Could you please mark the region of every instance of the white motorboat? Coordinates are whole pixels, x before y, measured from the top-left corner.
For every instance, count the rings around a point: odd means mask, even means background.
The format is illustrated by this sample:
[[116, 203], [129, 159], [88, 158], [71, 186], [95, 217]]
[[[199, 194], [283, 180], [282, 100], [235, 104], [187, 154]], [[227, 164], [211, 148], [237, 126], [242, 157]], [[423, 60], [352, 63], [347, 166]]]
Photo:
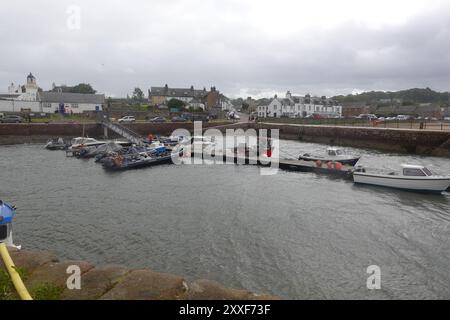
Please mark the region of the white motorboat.
[[397, 172], [389, 172], [383, 173], [371, 172], [367, 172], [364, 167], [358, 166], [353, 173], [353, 178], [355, 183], [373, 185], [401, 189], [413, 191], [442, 193], [450, 187], [450, 175], [446, 176], [434, 175], [430, 170], [423, 166], [417, 165], [410, 165], [404, 164], [401, 171]]
[[89, 147], [98, 146], [102, 145], [106, 143], [105, 141], [99, 141], [93, 138], [79, 137], [72, 139], [70, 149], [73, 150], [80, 149], [78, 148], [85, 147]]
[[81, 148], [97, 147], [109, 143], [114, 143], [123, 146], [130, 146], [131, 142], [123, 140], [119, 140], [105, 141], [97, 140], [93, 138], [82, 137], [78, 137], [71, 140], [71, 145], [70, 143], [69, 151], [73, 151], [78, 150]]
[[193, 148], [195, 149], [199, 148], [200, 149], [210, 148], [215, 146], [216, 144], [213, 140], [213, 138], [205, 136], [193, 136], [191, 139], [191, 143]]
[[190, 144], [190, 140], [187, 137], [183, 136], [171, 136], [169, 137], [161, 137], [160, 140], [163, 143], [168, 146], [170, 146], [185, 145]]
[[331, 162], [340, 162], [341, 164], [350, 165], [354, 166], [359, 160], [362, 156], [356, 155], [347, 154], [343, 149], [335, 147], [327, 148], [325, 155], [316, 155], [304, 154], [299, 156], [298, 160], [311, 161], [321, 161], [322, 163]]

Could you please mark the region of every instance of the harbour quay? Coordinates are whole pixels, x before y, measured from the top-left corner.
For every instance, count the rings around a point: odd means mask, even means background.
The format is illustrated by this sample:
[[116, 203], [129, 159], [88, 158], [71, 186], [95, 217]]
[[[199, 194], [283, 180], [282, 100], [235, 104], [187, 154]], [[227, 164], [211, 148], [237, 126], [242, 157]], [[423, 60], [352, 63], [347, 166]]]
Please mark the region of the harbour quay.
[[[203, 123], [203, 130], [214, 128], [220, 130], [224, 133], [228, 129], [257, 129], [278, 129], [280, 133], [280, 138], [284, 139], [363, 148], [373, 149], [383, 151], [406, 153], [430, 156], [450, 157], [450, 132], [442, 131], [428, 131], [409, 129], [350, 127], [342, 127], [319, 125], [304, 125], [261, 123], [240, 123], [232, 124], [220, 123]], [[53, 137], [62, 137], [71, 138], [79, 136], [87, 136], [97, 138], [104, 136], [104, 130], [100, 124], [92, 123], [59, 123], [33, 124], [0, 124], [0, 145], [28, 143], [42, 143]], [[158, 135], [170, 135], [175, 129], [186, 129], [192, 133], [194, 129], [194, 123], [137, 123], [123, 125], [144, 136], [150, 133]], [[120, 137], [111, 132], [111, 138]]]

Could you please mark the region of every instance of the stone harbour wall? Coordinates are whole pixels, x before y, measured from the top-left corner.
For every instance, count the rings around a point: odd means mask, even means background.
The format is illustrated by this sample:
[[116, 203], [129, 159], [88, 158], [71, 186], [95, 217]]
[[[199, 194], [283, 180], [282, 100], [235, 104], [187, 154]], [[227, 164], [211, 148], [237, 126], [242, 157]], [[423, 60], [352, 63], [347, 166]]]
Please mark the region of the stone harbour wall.
[[[181, 276], [172, 274], [155, 272], [148, 269], [132, 270], [122, 266], [113, 265], [97, 266], [85, 261], [60, 261], [54, 254], [44, 251], [37, 251], [9, 249], [12, 258], [16, 266], [23, 273], [24, 283], [33, 297], [35, 291], [44, 285], [58, 289], [58, 299], [63, 300], [274, 300], [279, 298], [266, 294], [258, 294], [245, 290], [228, 288], [215, 281], [207, 280], [199, 280], [189, 283]], [[70, 265], [78, 265], [81, 271], [81, 290], [68, 290], [67, 285], [67, 280], [70, 275], [66, 271]], [[6, 271], [3, 264], [0, 260], [0, 270]]]
[[267, 124], [261, 123], [255, 124], [253, 123], [246, 126], [257, 129], [280, 129], [280, 139], [298, 140], [300, 141], [321, 143], [331, 145], [338, 145], [382, 150], [383, 151], [406, 153], [434, 156], [450, 157], [450, 132], [446, 131], [437, 131], [375, 128], [353, 127], [343, 127], [316, 125], [291, 125]]
[[[358, 127], [342, 127], [319, 125], [301, 125], [257, 123], [239, 123], [233, 124], [217, 122], [213, 123], [203, 123], [203, 129], [214, 127], [224, 132], [228, 129], [280, 129], [280, 138], [300, 141], [374, 149], [391, 152], [409, 153], [432, 156], [450, 157], [450, 132], [446, 131], [413, 130]], [[63, 124], [51, 123], [49, 124], [0, 124], [0, 144], [41, 143], [51, 138], [62, 137], [69, 138], [83, 135], [96, 138], [103, 137], [104, 132], [102, 126], [94, 123], [88, 124]], [[144, 136], [149, 134], [170, 135], [174, 130], [183, 128], [193, 133], [194, 124], [190, 123], [164, 123], [158, 124], [144, 123], [126, 125], [134, 131]], [[109, 131], [109, 138], [119, 138], [115, 134]]]
[[[22, 124], [0, 124], [0, 145], [10, 144], [33, 143], [42, 143], [47, 141], [48, 139], [61, 137], [66, 138], [70, 138], [82, 136], [86, 136], [94, 138], [102, 138], [104, 135], [104, 129], [100, 124], [92, 123], [83, 124], [79, 123], [24, 123]], [[136, 123], [124, 125], [142, 136], [147, 136], [148, 134], [169, 135], [176, 129], [186, 129], [192, 133], [194, 129], [193, 123]], [[203, 128], [225, 125], [228, 123], [215, 122], [213, 123], [203, 123]], [[113, 132], [108, 129], [108, 138], [120, 138]]]

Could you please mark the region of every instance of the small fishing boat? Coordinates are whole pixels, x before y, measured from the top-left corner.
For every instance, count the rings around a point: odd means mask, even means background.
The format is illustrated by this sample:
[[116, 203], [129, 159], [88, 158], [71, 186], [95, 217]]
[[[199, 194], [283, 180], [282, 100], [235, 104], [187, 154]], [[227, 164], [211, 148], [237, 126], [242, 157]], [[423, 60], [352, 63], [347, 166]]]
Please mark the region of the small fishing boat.
[[363, 166], [358, 166], [353, 173], [354, 182], [358, 184], [365, 184], [413, 191], [439, 193], [446, 191], [450, 186], [450, 175], [446, 176], [436, 175], [431, 172], [428, 168], [420, 165], [413, 165], [405, 164], [401, 166], [403, 170], [390, 172], [368, 172]]
[[339, 162], [344, 165], [349, 165], [354, 166], [360, 160], [361, 156], [355, 155], [347, 154], [343, 149], [335, 147], [327, 148], [325, 155], [321, 155], [315, 156], [316, 155], [311, 155], [307, 153], [299, 156], [298, 160], [311, 161], [321, 161], [322, 163], [333, 162]]
[[61, 138], [57, 138], [59, 139], [52, 139], [46, 142], [45, 149], [50, 150], [65, 150], [67, 149], [69, 145]]
[[216, 144], [213, 138], [205, 136], [193, 136], [191, 139], [190, 143], [191, 143], [193, 149], [199, 148], [200, 149], [210, 148], [215, 146]]
[[73, 150], [78, 149], [82, 147], [86, 147], [97, 146], [102, 145], [106, 143], [105, 141], [99, 141], [93, 138], [79, 137], [72, 139], [70, 149]]
[[91, 138], [79, 137], [72, 139], [71, 144], [66, 150], [66, 155], [71, 156], [83, 157], [82, 154], [87, 154], [93, 152], [98, 148], [105, 145], [110, 143], [114, 143], [123, 147], [132, 145], [131, 141], [123, 141], [119, 140], [107, 141], [102, 141]]
[[125, 155], [118, 154], [114, 155], [102, 160], [102, 164], [105, 169], [113, 170], [117, 171], [122, 170], [139, 168], [157, 165], [161, 164], [165, 164], [172, 163], [172, 159], [177, 156], [181, 156], [181, 154], [174, 154], [168, 149], [163, 150], [158, 148], [150, 152], [143, 152]]
[[117, 152], [123, 148], [122, 146], [114, 142], [108, 142], [110, 143], [102, 144], [104, 145], [85, 147], [80, 149], [78, 155], [81, 158], [92, 158], [98, 156], [98, 155], [107, 154], [111, 152]]
[[162, 143], [168, 146], [174, 147], [175, 146], [180, 145], [184, 145], [189, 143], [189, 139], [187, 137], [183, 136], [171, 136], [169, 137], [160, 137], [159, 140]]

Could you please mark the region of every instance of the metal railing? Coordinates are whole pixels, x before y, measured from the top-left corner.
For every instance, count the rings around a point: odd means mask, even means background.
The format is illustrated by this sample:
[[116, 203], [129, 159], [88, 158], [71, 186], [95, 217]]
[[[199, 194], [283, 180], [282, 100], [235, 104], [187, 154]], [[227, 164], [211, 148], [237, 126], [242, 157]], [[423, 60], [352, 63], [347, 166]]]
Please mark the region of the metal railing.
[[139, 134], [128, 128], [119, 124], [110, 122], [110, 121], [105, 119], [101, 122], [103, 126], [128, 140], [133, 143], [140, 145], [143, 143], [143, 137], [139, 135]]
[[438, 120], [394, 120], [372, 121], [361, 119], [318, 119], [292, 118], [259, 118], [257, 121], [261, 123], [293, 124], [310, 125], [342, 126], [357, 127], [370, 127], [379, 128], [402, 129], [432, 130], [445, 131], [450, 131], [450, 121]]

